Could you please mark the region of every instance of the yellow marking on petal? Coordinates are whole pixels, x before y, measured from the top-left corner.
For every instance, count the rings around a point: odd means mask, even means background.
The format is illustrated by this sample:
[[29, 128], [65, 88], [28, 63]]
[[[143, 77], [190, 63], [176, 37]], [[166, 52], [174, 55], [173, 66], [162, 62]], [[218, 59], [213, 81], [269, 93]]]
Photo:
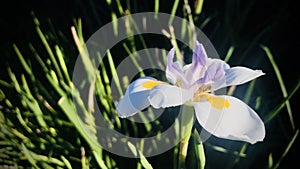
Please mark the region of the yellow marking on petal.
[[230, 102], [228, 100], [221, 97], [218, 97], [211, 94], [206, 93], [202, 93], [201, 95], [200, 93], [200, 98], [198, 98], [202, 101], [208, 101], [211, 105], [212, 106], [215, 108], [220, 110], [224, 108], [229, 108], [230, 106]]
[[165, 82], [150, 80], [145, 82], [142, 84], [142, 88], [143, 87], [147, 89], [151, 89], [156, 86], [161, 84], [165, 84]]

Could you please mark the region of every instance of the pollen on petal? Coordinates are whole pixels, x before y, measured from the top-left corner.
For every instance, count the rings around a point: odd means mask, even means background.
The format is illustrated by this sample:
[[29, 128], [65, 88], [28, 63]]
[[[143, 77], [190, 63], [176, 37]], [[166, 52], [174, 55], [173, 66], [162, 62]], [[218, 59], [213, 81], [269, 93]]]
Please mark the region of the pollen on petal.
[[165, 82], [159, 81], [150, 80], [145, 82], [142, 84], [142, 88], [143, 87], [147, 89], [151, 89], [156, 86], [161, 84], [165, 84]]
[[203, 100], [204, 100], [210, 103], [212, 107], [213, 107], [219, 110], [226, 108], [229, 108], [230, 106], [230, 102], [226, 99], [222, 97], [218, 97], [211, 94], [205, 93], [201, 94], [200, 95], [200, 99]]

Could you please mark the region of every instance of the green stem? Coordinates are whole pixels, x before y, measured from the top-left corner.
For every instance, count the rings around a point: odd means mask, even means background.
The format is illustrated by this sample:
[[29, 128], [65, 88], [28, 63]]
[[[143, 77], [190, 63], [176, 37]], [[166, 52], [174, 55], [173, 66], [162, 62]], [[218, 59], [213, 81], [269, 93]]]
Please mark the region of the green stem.
[[179, 146], [180, 146], [179, 149], [178, 169], [185, 169], [186, 167], [185, 163], [187, 155], [188, 146], [190, 137], [191, 137], [192, 128], [194, 123], [194, 111], [192, 106], [183, 106], [182, 109], [183, 114], [181, 116], [181, 122], [180, 135], [182, 139]]
[[185, 169], [186, 167], [185, 163], [187, 155], [189, 140], [191, 136], [191, 132], [189, 132], [184, 139], [180, 142], [179, 155], [178, 165], [178, 169]]

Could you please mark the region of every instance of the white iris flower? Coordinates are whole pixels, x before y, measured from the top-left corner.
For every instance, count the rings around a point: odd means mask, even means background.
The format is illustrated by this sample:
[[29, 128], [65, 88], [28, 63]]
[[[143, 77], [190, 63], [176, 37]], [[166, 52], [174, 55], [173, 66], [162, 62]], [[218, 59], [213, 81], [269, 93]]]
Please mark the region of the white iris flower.
[[253, 144], [264, 139], [265, 135], [265, 129], [264, 124], [255, 111], [242, 101], [234, 97], [226, 95], [214, 95], [213, 92], [219, 89], [229, 86], [242, 84], [254, 79], [265, 74], [260, 70], [254, 70], [244, 67], [239, 66], [230, 68], [228, 64], [221, 60], [217, 59], [208, 58], [203, 45], [197, 42], [193, 51], [192, 63], [182, 67], [179, 61], [173, 62], [175, 49], [174, 48], [168, 53], [167, 60], [166, 76], [169, 83], [159, 81], [151, 77], [143, 77], [136, 80], [130, 84], [124, 96], [117, 105], [116, 109], [120, 117], [129, 117], [139, 112], [149, 106], [156, 108], [163, 108], [182, 105], [185, 104], [194, 106], [195, 114], [198, 121], [205, 130], [218, 137], [227, 139], [245, 141]]

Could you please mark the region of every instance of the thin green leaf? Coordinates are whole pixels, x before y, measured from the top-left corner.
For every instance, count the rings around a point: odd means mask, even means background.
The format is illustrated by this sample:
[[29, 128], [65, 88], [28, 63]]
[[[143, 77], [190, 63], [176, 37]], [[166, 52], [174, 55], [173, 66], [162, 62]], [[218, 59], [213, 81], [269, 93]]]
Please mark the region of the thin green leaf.
[[154, 10], [155, 14], [154, 18], [157, 19], [159, 10], [159, 0], [155, 0], [154, 4], [155, 2], [154, 6]]
[[107, 50], [107, 54], [110, 67], [113, 78], [113, 79], [116, 84], [117, 89], [121, 97], [122, 95], [123, 97], [123, 92], [121, 88], [119, 77], [118, 77], [114, 62], [112, 58], [112, 56], [109, 50]]
[[235, 48], [233, 47], [235, 46], [230, 46], [230, 48], [228, 50], [224, 60], [226, 62], [228, 62], [231, 57], [233, 53]]
[[140, 159], [140, 161], [142, 165], [145, 169], [153, 169], [153, 168], [152, 166], [144, 156], [141, 151], [136, 148], [131, 142], [128, 142], [128, 146], [134, 155], [135, 157], [139, 157]]
[[85, 126], [84, 124], [76, 112], [75, 106], [73, 104], [72, 100], [68, 99], [68, 97], [67, 96], [63, 96], [58, 102], [58, 104], [63, 111], [74, 125], [77, 130], [80, 134], [85, 140], [91, 148], [93, 152], [93, 154], [99, 166], [101, 166], [101, 168], [107, 169], [104, 162], [101, 157], [102, 151], [101, 147], [95, 139], [95, 138], [96, 137], [89, 132], [83, 127]]
[[168, 22], [168, 25], [172, 25], [174, 18], [175, 14], [176, 16], [177, 7], [178, 9], [179, 0], [175, 0], [172, 8], [171, 15], [171, 16]]
[[300, 86], [300, 79], [297, 84], [288, 95], [286, 98], [284, 98], [282, 102], [277, 106], [268, 114], [263, 118], [264, 123], [266, 123], [273, 119], [274, 117], [278, 115], [278, 114], [282, 109], [283, 108], [285, 107], [286, 103], [286, 101], [290, 100], [291, 98], [298, 90]]
[[13, 47], [20, 61], [23, 66], [23, 67], [28, 74], [31, 75], [32, 75], [32, 73], [31, 69], [25, 60], [23, 56], [20, 51], [16, 45], [17, 44], [13, 44]]
[[280, 158], [279, 161], [278, 161], [273, 169], [277, 169], [279, 166], [284, 157], [285, 157], [291, 148], [295, 141], [298, 136], [299, 132], [299, 129], [297, 129], [294, 135], [290, 141], [288, 145]]
[[[261, 47], [265, 52], [269, 59], [272, 65], [276, 75], [284, 98], [286, 98], [288, 96], [285, 85], [283, 80], [279, 69], [269, 48], [265, 46], [261, 45]], [[286, 102], [285, 102], [288, 113], [290, 120], [291, 125], [293, 129], [295, 129], [295, 125], [291, 108], [289, 101], [288, 99]]]
[[[53, 63], [55, 70], [57, 73], [60, 79], [61, 78], [62, 80], [62, 74], [59, 67], [53, 52], [44, 34], [41, 30], [39, 26], [39, 24], [36, 25], [36, 30], [44, 46], [50, 57], [52, 63]], [[38, 20], [35, 16], [34, 19], [34, 20]]]
[[205, 168], [206, 160], [204, 148], [203, 142], [202, 144], [200, 136], [197, 130], [194, 130], [194, 138], [193, 136], [194, 140], [195, 152], [196, 154], [197, 162], [199, 162], [198, 167], [199, 165], [199, 169], [203, 169]]
[[60, 66], [67, 81], [69, 83], [71, 82], [68, 71], [66, 64], [64, 60], [64, 56], [60, 48], [58, 47], [60, 46], [55, 45], [55, 48], [59, 63], [60, 63]]
[[118, 36], [118, 23], [116, 14], [113, 12], [111, 13], [112, 21], [113, 31], [115, 36]]
[[198, 0], [197, 2], [196, 0], [195, 14], [199, 15], [200, 14], [201, 14], [203, 6], [203, 4], [204, 0]]
[[21, 148], [25, 156], [33, 167], [37, 169], [39, 169], [39, 168], [36, 163], [37, 161], [32, 157], [31, 153], [22, 142], [21, 144]]

